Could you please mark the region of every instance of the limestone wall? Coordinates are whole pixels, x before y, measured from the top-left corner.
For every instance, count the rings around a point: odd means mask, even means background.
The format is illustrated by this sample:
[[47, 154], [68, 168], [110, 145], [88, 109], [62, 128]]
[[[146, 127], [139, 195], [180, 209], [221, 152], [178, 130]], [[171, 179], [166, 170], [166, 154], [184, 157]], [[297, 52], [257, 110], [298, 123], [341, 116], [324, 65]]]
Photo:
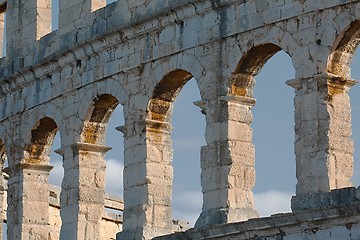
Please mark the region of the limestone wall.
[[[110, 148], [105, 146], [104, 136], [111, 113], [119, 103], [123, 105], [125, 125], [118, 128], [124, 133], [124, 212], [123, 231], [117, 235], [117, 239], [149, 239], [183, 229], [174, 225], [171, 217], [172, 163], [171, 114], [174, 100], [188, 80], [195, 78], [202, 98], [196, 103], [205, 115], [206, 127], [206, 145], [200, 149], [202, 174], [203, 210], [195, 226], [196, 229], [249, 220], [258, 216], [253, 203], [252, 189], [255, 183], [255, 151], [252, 141], [252, 108], [256, 103], [253, 95], [254, 79], [268, 59], [282, 49], [290, 56], [296, 73], [294, 79], [287, 82], [294, 89], [296, 177], [298, 181], [292, 210], [310, 211], [304, 221], [313, 221], [318, 209], [311, 209], [311, 202], [302, 202], [309, 194], [324, 193], [353, 186], [350, 180], [353, 170], [353, 141], [351, 137], [351, 115], [348, 91], [357, 82], [350, 78], [350, 61], [359, 41], [360, 29], [360, 2], [348, 0], [308, 1], [290, 0], [169, 0], [119, 1], [105, 6], [105, 0], [71, 1], [60, 1], [59, 27], [57, 31], [49, 32], [51, 0], [37, 0], [21, 1], [0, 1], [0, 12], [6, 12], [6, 56], [0, 60], [0, 149], [3, 162], [6, 158], [9, 165], [4, 171], [9, 174], [7, 203], [8, 238], [13, 239], [45, 239], [54, 232], [48, 221], [60, 224], [49, 212], [48, 177], [50, 171], [49, 154], [54, 136], [59, 131], [61, 138], [61, 148], [56, 151], [63, 157], [64, 176], [60, 195], [61, 239], [102, 239], [105, 234], [116, 234], [104, 230], [104, 224], [109, 225], [108, 217], [103, 218], [103, 209], [107, 199], [105, 193], [105, 154]], [[324, 218], [323, 230], [328, 234], [338, 232], [335, 228], [343, 228], [345, 223], [340, 210], [337, 218]], [[294, 236], [305, 237], [304, 232], [295, 226]], [[276, 218], [291, 224], [292, 215]], [[261, 227], [263, 219], [238, 226], [254, 223]], [[352, 223], [356, 229], [358, 222], [356, 218]], [[353, 230], [346, 228], [344, 236]]]
[[302, 240], [306, 239], [313, 240], [327, 239], [336, 240], [354, 240], [360, 238], [360, 228], [358, 215], [359, 205], [354, 206], [346, 207], [335, 209], [329, 209], [318, 211], [306, 212], [294, 214], [284, 214], [274, 215], [270, 217], [250, 220], [246, 222], [220, 225], [208, 227], [201, 229], [192, 229], [183, 233], [179, 233], [162, 237], [153, 238], [159, 240], [204, 239], [217, 239], [226, 240], [230, 239], [247, 240]]
[[[123, 200], [118, 197], [111, 196], [107, 194], [105, 198], [106, 199], [103, 212], [102, 217], [100, 224], [100, 239], [113, 239], [116, 234], [122, 230], [122, 226], [123, 220], [122, 216], [123, 208]], [[50, 229], [49, 239], [59, 239], [61, 225], [60, 206], [60, 196], [61, 188], [53, 185], [49, 185], [49, 220], [48, 224], [51, 230]], [[4, 201], [5, 199], [3, 208], [5, 213], [4, 215], [3, 222], [7, 222], [6, 213], [7, 206], [6, 202], [7, 192], [6, 190], [3, 197]], [[108, 210], [112, 209], [112, 211]]]

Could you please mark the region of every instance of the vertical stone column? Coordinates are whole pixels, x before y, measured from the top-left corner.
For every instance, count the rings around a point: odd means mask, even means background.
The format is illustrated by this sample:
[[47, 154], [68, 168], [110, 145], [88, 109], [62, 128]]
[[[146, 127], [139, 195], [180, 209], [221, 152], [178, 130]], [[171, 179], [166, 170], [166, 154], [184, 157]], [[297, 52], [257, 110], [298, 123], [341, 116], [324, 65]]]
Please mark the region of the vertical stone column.
[[207, 145], [201, 148], [201, 165], [202, 173], [201, 177], [203, 196], [203, 210], [194, 227], [202, 227], [206, 225], [244, 221], [250, 218], [258, 217], [258, 213], [254, 209], [252, 189], [255, 183], [255, 171], [254, 166], [255, 154], [254, 147], [252, 143], [252, 131], [250, 127], [252, 119], [251, 107], [256, 103], [253, 98], [245, 97], [225, 96], [208, 102], [206, 109], [207, 126], [206, 129], [206, 137]]
[[76, 143], [57, 151], [64, 156], [64, 178], [62, 184], [62, 190], [60, 196], [60, 213], [62, 221], [62, 225], [60, 233], [60, 239], [66, 240], [70, 239], [75, 240], [100, 240], [100, 221], [102, 217], [104, 209], [104, 205], [106, 166], [104, 158], [104, 154], [111, 148], [100, 145], [81, 143]]
[[125, 138], [124, 185], [124, 218], [123, 231], [117, 235], [117, 239], [124, 240], [151, 239], [154, 237], [171, 233], [172, 219], [171, 200], [173, 175], [172, 160], [171, 132], [170, 123], [151, 120], [142, 120], [144, 121], [131, 124], [127, 123], [127, 130], [122, 132], [126, 133]]
[[[353, 141], [351, 138], [352, 131], [350, 101], [348, 94], [349, 88], [357, 82], [349, 79], [343, 79], [331, 74], [320, 74], [311, 79], [290, 80], [286, 83], [295, 89], [295, 136], [296, 174], [298, 181], [296, 189], [297, 198], [303, 194], [319, 192], [327, 192], [333, 189], [343, 188], [352, 186], [351, 179], [353, 172]], [[296, 204], [296, 198], [293, 198], [293, 205]]]
[[38, 40], [45, 35], [51, 32], [51, 28], [52, 24], [51, 19], [51, 0], [28, 0], [24, 1], [8, 0], [7, 3], [7, 20], [6, 24], [7, 40], [7, 52], [12, 52], [16, 51], [23, 46], [26, 46]]
[[8, 182], [8, 196], [7, 227], [8, 225], [7, 235], [8, 239], [32, 239], [47, 240], [50, 234], [49, 217], [49, 197], [48, 180], [49, 172], [52, 168], [52, 166], [46, 165], [41, 165], [22, 163], [20, 163], [3, 170], [9, 174], [10, 178]]
[[81, 19], [100, 8], [106, 6], [106, 0], [79, 0], [63, 1], [59, 0], [59, 30], [63, 32], [69, 31], [79, 26]]

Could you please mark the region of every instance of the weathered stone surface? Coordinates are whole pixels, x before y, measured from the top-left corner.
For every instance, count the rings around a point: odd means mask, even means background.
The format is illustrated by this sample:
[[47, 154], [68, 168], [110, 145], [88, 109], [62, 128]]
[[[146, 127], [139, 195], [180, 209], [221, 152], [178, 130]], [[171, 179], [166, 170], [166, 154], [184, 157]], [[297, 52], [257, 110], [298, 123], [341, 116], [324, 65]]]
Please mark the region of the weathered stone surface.
[[191, 229], [182, 233], [178, 233], [162, 237], [153, 238], [158, 240], [203, 239], [219, 239], [224, 240], [229, 239], [252, 240], [291, 240], [314, 239], [331, 239], [336, 240], [340, 239], [349, 240], [357, 239], [360, 235], [359, 230], [359, 203], [354, 205], [338, 207], [314, 211], [307, 211], [296, 213], [283, 214], [273, 215], [269, 217], [257, 219], [252, 219], [244, 222], [229, 224], [224, 224], [205, 227], [201, 229]]
[[[119, 1], [106, 5], [106, 0], [60, 0], [58, 31], [51, 31], [51, 0], [0, 0], [0, 44], [5, 42], [2, 32], [6, 31], [6, 54], [0, 60], [0, 146], [2, 164], [7, 159], [9, 176], [7, 193], [4, 179], [0, 197], [7, 195], [8, 238], [13, 239], [114, 239], [116, 231], [118, 239], [148, 239], [184, 230], [184, 224], [172, 220], [171, 197], [173, 174], [172, 160], [171, 119], [173, 103], [184, 85], [192, 78], [196, 79], [202, 99], [196, 104], [206, 116], [206, 145], [201, 148], [200, 162], [202, 171], [203, 210], [194, 229], [183, 234], [163, 237], [167, 239], [209, 239], [217, 237], [221, 239], [301, 239], [358, 239], [360, 234], [358, 214], [358, 189], [350, 188], [353, 171], [353, 147], [349, 90], [356, 82], [350, 78], [350, 63], [360, 38], [360, 2], [348, 0], [308, 1], [282, 0], [204, 0], [153, 0]], [[296, 194], [292, 201], [294, 214], [282, 215], [247, 221], [258, 216], [254, 207], [252, 189], [255, 183], [255, 148], [252, 142], [252, 108], [256, 103], [253, 94], [256, 76], [268, 59], [282, 49], [290, 56], [296, 73], [295, 79], [287, 82], [294, 90], [296, 176], [298, 180]], [[124, 211], [122, 218], [104, 211], [104, 207], [117, 205], [104, 194], [105, 174], [105, 134], [111, 113], [119, 103], [124, 107], [125, 126], [117, 128], [124, 133], [124, 203], [118, 203]], [[52, 189], [48, 197], [49, 154], [55, 133], [60, 131], [62, 146], [57, 152], [63, 156], [64, 176], [61, 193]]]

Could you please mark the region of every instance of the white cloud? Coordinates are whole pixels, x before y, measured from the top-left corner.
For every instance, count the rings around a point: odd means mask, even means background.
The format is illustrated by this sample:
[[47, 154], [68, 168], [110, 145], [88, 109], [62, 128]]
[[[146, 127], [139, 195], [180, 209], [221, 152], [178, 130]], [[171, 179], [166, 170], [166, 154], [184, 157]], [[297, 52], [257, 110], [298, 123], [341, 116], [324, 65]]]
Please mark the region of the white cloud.
[[177, 220], [189, 221], [189, 226], [193, 226], [195, 222], [199, 216], [201, 212], [202, 204], [202, 193], [199, 191], [186, 191], [178, 193], [174, 193], [173, 200], [173, 218]]
[[290, 204], [291, 198], [294, 194], [295, 193], [287, 192], [282, 192], [275, 190], [272, 189], [265, 192], [258, 193], [254, 193], [254, 196], [255, 208], [259, 213], [261, 217], [268, 216], [272, 214], [278, 213], [291, 212], [291, 206]]
[[61, 186], [61, 184], [64, 174], [62, 163], [62, 160], [57, 158], [54, 159], [52, 158], [50, 163], [53, 167], [49, 175], [49, 183], [53, 185]]
[[[201, 213], [202, 201], [202, 193], [195, 191], [186, 191], [178, 193], [174, 193], [173, 200], [173, 218], [180, 220], [189, 221], [189, 226], [192, 227]], [[258, 193], [254, 193], [255, 208], [259, 213], [261, 217], [269, 216], [272, 214], [280, 213], [291, 212], [290, 202], [291, 198], [294, 194], [290, 192], [283, 192], [276, 190], [271, 189], [265, 192]]]
[[124, 166], [121, 160], [111, 158], [106, 160], [106, 192], [110, 194], [118, 196], [122, 196], [123, 194], [123, 170]]

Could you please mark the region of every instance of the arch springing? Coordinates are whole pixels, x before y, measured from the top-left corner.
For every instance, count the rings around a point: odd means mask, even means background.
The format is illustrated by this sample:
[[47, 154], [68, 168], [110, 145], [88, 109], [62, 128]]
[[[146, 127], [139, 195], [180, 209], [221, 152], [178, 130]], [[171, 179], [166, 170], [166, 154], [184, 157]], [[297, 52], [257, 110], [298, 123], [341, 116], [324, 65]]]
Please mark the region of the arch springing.
[[257, 75], [268, 60], [275, 54], [282, 49], [278, 46], [272, 43], [268, 43], [251, 48], [241, 59], [238, 64], [233, 74], [230, 78], [230, 94], [236, 96], [253, 97], [253, 77]]

